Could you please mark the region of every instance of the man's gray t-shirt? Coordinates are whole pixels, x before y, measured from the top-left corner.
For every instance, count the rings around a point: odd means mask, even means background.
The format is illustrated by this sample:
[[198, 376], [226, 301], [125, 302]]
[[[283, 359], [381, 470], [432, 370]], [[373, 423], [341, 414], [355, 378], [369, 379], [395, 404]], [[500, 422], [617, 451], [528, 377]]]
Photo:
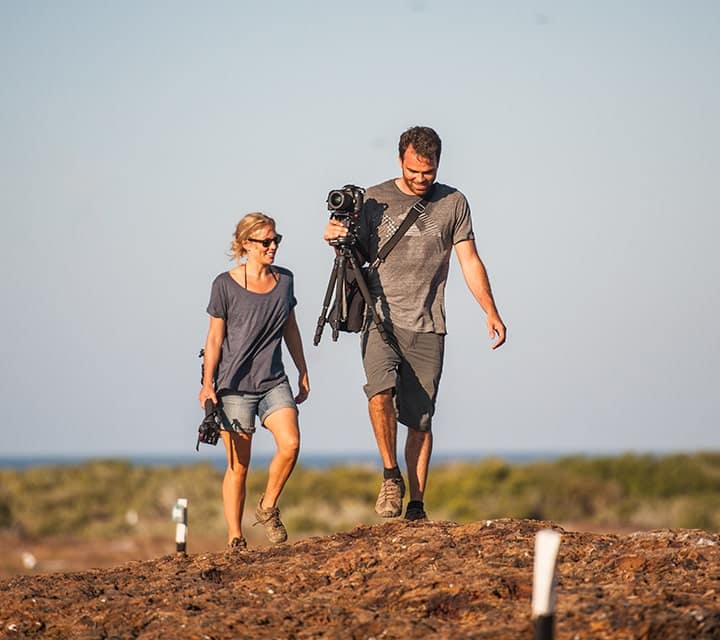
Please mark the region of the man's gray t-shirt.
[[279, 267], [272, 267], [278, 278], [276, 285], [270, 292], [261, 294], [249, 291], [233, 280], [228, 272], [218, 275], [213, 282], [207, 311], [211, 316], [223, 319], [226, 327], [217, 374], [217, 389], [219, 393], [247, 392], [264, 393], [286, 379], [282, 358], [281, 343], [285, 321], [296, 304], [292, 271]]
[[[368, 285], [376, 304], [376, 309], [381, 318], [396, 326], [420, 333], [446, 334], [444, 294], [452, 248], [457, 242], [474, 239], [469, 205], [464, 195], [453, 187], [436, 183], [431, 193], [428, 206], [391, 251], [386, 260], [368, 274]], [[380, 247], [391, 237], [414, 204], [420, 200], [419, 196], [410, 196], [400, 191], [393, 179], [367, 189], [362, 213], [358, 226], [358, 238], [370, 261], [374, 260]]]

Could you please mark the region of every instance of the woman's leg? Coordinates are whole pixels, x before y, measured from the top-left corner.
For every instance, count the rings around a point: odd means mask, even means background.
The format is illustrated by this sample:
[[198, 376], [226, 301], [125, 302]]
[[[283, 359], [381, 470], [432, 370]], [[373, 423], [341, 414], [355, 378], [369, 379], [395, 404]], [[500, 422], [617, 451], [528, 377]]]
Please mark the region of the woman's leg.
[[222, 430], [221, 434], [227, 456], [227, 466], [223, 480], [222, 489], [224, 512], [227, 526], [229, 543], [235, 538], [243, 538], [242, 531], [242, 518], [246, 494], [246, 479], [250, 461], [252, 436], [244, 434]]
[[276, 447], [276, 452], [269, 466], [267, 483], [260, 509], [271, 509], [276, 506], [279, 496], [296, 463], [299, 451], [300, 436], [296, 409], [286, 407], [273, 412], [265, 418], [264, 423], [275, 439]]

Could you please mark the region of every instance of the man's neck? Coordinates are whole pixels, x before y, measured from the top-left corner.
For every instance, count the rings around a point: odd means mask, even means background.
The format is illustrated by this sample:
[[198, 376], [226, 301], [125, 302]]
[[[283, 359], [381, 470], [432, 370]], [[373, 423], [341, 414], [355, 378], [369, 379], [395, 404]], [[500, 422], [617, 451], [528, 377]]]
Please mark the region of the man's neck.
[[395, 184], [400, 191], [405, 195], [412, 196], [426, 200], [429, 200], [432, 194], [436, 184], [436, 182], [433, 182], [429, 189], [423, 194], [416, 194], [409, 188], [401, 176], [394, 180]]

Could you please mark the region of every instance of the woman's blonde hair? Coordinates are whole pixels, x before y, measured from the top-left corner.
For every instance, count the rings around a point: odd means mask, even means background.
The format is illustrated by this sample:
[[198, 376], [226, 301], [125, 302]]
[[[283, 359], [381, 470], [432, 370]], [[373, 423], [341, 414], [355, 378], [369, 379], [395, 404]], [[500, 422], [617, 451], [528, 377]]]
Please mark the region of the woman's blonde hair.
[[275, 229], [275, 223], [274, 219], [260, 212], [246, 213], [236, 226], [230, 248], [229, 254], [231, 259], [239, 260], [247, 254], [243, 243], [249, 238], [251, 234], [261, 227], [269, 226]]

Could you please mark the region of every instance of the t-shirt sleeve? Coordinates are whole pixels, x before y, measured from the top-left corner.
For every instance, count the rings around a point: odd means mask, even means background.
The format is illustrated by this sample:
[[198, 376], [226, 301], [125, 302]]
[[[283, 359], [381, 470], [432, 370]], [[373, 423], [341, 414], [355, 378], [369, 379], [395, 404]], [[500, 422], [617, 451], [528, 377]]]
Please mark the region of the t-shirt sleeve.
[[207, 313], [211, 316], [225, 320], [227, 320], [227, 293], [220, 276], [218, 276], [212, 284], [210, 299], [207, 308]]
[[463, 195], [458, 201], [456, 208], [456, 217], [453, 232], [453, 237], [452, 241], [453, 245], [466, 240], [471, 240], [475, 237], [473, 232], [470, 208], [466, 198]]

